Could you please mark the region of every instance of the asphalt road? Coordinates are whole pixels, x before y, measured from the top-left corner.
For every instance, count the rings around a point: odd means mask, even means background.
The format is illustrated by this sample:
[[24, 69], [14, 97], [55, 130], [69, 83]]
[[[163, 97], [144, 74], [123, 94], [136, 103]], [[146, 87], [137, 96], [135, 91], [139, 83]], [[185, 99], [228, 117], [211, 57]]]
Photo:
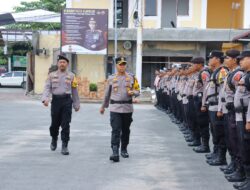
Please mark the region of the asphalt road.
[[61, 142], [57, 151], [51, 152], [49, 148], [50, 140], [49, 134], [50, 116], [50, 109], [42, 106], [40, 102], [23, 96], [24, 93], [22, 89], [4, 89], [0, 88], [0, 129], [1, 133], [0, 144], [0, 190], [113, 190], [228, 190], [232, 190], [232, 184], [228, 183], [223, 176], [218, 167], [211, 167], [206, 164], [204, 154], [197, 154], [193, 152], [191, 148], [187, 147], [182, 135], [178, 130], [177, 126], [171, 123], [167, 115], [157, 110], [151, 105], [135, 105], [134, 121], [132, 125], [131, 142], [129, 147], [130, 159], [123, 159], [118, 163], [113, 163], [109, 161], [109, 156], [111, 152], [110, 145], [110, 135], [111, 129], [109, 123], [109, 116], [108, 112], [103, 116], [98, 114], [99, 104], [82, 104], [80, 112], [73, 114], [73, 118], [71, 126], [71, 140], [69, 143], [70, 156], [63, 156], [60, 154]]

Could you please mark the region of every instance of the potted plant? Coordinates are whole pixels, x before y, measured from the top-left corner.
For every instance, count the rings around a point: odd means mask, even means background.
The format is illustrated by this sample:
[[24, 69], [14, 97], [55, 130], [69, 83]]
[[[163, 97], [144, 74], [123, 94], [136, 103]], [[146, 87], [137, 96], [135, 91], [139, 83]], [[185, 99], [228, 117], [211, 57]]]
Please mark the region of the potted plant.
[[89, 87], [90, 93], [90, 97], [89, 95], [90, 99], [95, 99], [97, 96], [97, 84], [93, 83], [90, 83]]

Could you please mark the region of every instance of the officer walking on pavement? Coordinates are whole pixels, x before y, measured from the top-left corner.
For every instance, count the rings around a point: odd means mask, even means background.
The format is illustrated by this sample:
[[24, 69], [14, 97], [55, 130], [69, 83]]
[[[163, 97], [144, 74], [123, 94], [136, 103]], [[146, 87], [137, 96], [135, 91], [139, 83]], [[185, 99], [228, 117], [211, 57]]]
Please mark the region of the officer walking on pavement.
[[50, 98], [50, 94], [52, 94], [51, 111], [51, 118], [52, 120], [50, 128], [50, 133], [52, 140], [50, 147], [52, 151], [55, 151], [57, 147], [57, 143], [59, 132], [60, 125], [62, 129], [61, 132], [62, 147], [61, 152], [64, 156], [69, 154], [68, 147], [68, 142], [70, 139], [70, 125], [72, 114], [72, 103], [75, 111], [79, 111], [80, 107], [80, 103], [77, 88], [77, 82], [74, 74], [68, 71], [69, 60], [63, 55], [59, 55], [57, 60], [58, 70], [50, 73], [46, 82], [42, 98], [43, 105], [47, 107], [49, 104]]
[[132, 98], [138, 96], [140, 92], [140, 88], [137, 80], [135, 76], [131, 74], [126, 72], [126, 67], [127, 63], [124, 57], [120, 57], [115, 59], [116, 63], [117, 73], [113, 74], [108, 78], [108, 82], [103, 103], [100, 109], [100, 113], [104, 114], [106, 108], [110, 107], [110, 121], [112, 129], [111, 142], [111, 147], [114, 153], [110, 156], [110, 160], [115, 162], [119, 162], [119, 155], [120, 141], [121, 143], [121, 156], [125, 158], [130, 157], [127, 151], [127, 147], [129, 143], [130, 130], [130, 126], [133, 120], [132, 118], [133, 110], [133, 102]]

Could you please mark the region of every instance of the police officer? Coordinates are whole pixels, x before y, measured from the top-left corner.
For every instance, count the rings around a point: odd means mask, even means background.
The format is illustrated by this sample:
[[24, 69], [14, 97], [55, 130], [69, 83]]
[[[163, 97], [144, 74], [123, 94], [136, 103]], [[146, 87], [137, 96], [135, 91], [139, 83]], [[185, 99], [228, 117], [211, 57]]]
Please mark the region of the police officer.
[[91, 18], [89, 22], [89, 25], [90, 29], [86, 31], [85, 36], [84, 47], [85, 47], [90, 50], [101, 50], [103, 47], [104, 43], [103, 34], [101, 30], [96, 30], [96, 20], [95, 22], [94, 18]]
[[205, 61], [203, 57], [197, 57], [190, 61], [194, 64], [194, 69], [197, 71], [198, 75], [195, 75], [195, 79], [194, 77], [195, 82], [193, 90], [194, 104], [195, 111], [196, 117], [196, 125], [197, 123], [196, 130], [198, 134], [199, 132], [201, 139], [201, 144], [199, 147], [195, 147], [193, 150], [198, 153], [205, 153], [210, 152], [209, 143], [210, 134], [209, 133], [209, 122], [208, 113], [207, 111], [203, 112], [201, 112], [201, 111], [203, 92], [207, 85], [209, 81], [211, 72], [209, 68], [204, 68], [204, 65]]
[[189, 68], [190, 72], [188, 80], [186, 86], [185, 90], [186, 89], [185, 93], [188, 99], [187, 110], [186, 115], [187, 113], [187, 118], [188, 126], [190, 130], [190, 134], [193, 139], [193, 141], [187, 144], [190, 146], [200, 146], [200, 136], [198, 131], [197, 130], [197, 126], [195, 113], [194, 106], [193, 91], [195, 79], [195, 75], [197, 75], [197, 73], [193, 64], [190, 69]]
[[[187, 80], [187, 75], [186, 77], [187, 73], [187, 67], [184, 67], [182, 73], [181, 79], [181, 83], [179, 87], [180, 89], [179, 94], [181, 98], [181, 102], [179, 103], [181, 103], [182, 121], [182, 125], [180, 127], [180, 131], [183, 132], [187, 131], [188, 127], [187, 124], [187, 120], [184, 107], [186, 94], [185, 95], [185, 91], [184, 91]], [[187, 98], [186, 100], [186, 105], [187, 103]], [[190, 142], [193, 140], [191, 139], [189, 142]]]
[[62, 129], [61, 133], [62, 147], [61, 152], [64, 156], [69, 154], [68, 147], [68, 142], [70, 139], [69, 135], [70, 133], [70, 125], [72, 113], [72, 102], [75, 111], [79, 111], [80, 107], [80, 103], [77, 88], [77, 82], [74, 74], [68, 71], [69, 60], [63, 55], [59, 55], [57, 60], [58, 70], [50, 73], [46, 82], [42, 98], [43, 105], [47, 107], [49, 104], [50, 98], [50, 94], [52, 94], [51, 117], [52, 120], [50, 128], [50, 133], [52, 140], [50, 147], [52, 151], [55, 151], [57, 147], [57, 142], [59, 131], [60, 125]]
[[168, 74], [169, 74], [166, 68], [164, 68], [165, 73], [162, 80], [163, 80], [163, 90], [162, 92], [163, 96], [162, 100], [163, 98], [163, 109], [166, 113], [168, 109], [169, 109], [168, 106], [168, 97], [167, 86]]
[[247, 50], [242, 52], [239, 58], [241, 59], [240, 64], [241, 68], [244, 70], [244, 74], [240, 80], [237, 87], [234, 99], [234, 104], [236, 115], [236, 123], [238, 130], [239, 128], [239, 133], [240, 155], [242, 163], [246, 177], [245, 181], [241, 183], [237, 184], [234, 185], [235, 188], [242, 190], [249, 190], [250, 188], [250, 105], [249, 107], [250, 101], [250, 50]]
[[188, 91], [188, 85], [190, 78], [191, 71], [190, 66], [184, 73], [185, 77], [183, 83], [183, 89], [181, 93], [182, 95], [182, 101], [184, 122], [183, 126], [184, 126], [183, 130], [180, 131], [182, 131], [187, 142], [188, 142], [192, 143], [194, 140], [193, 135], [191, 129], [190, 123], [189, 110], [189, 102], [187, 93]]
[[155, 105], [158, 109], [159, 105], [159, 87], [160, 77], [160, 73], [157, 69], [155, 72], [155, 73], [154, 88], [155, 86], [156, 99], [157, 101]]
[[226, 77], [222, 91], [220, 92], [219, 99], [218, 111], [217, 116], [223, 116], [225, 125], [224, 124], [225, 140], [226, 144], [231, 160], [230, 164], [225, 167], [220, 168], [226, 175], [231, 174], [227, 178], [229, 182], [243, 181], [244, 176], [240, 159], [238, 155], [238, 149], [239, 151], [238, 143], [237, 130], [235, 118], [235, 110], [233, 105], [235, 92], [238, 85], [238, 83], [241, 78], [243, 73], [240, 68], [238, 59], [236, 58], [239, 56], [240, 52], [237, 50], [232, 49], [227, 51], [223, 61], [225, 65], [229, 70], [228, 76]]
[[163, 77], [165, 73], [164, 72], [163, 70], [160, 70], [160, 73], [159, 78], [160, 76], [159, 84], [159, 88], [158, 92], [159, 94], [158, 99], [159, 97], [158, 102], [159, 100], [159, 105], [158, 109], [163, 110], [163, 93], [164, 85], [164, 81]]
[[224, 55], [224, 53], [220, 51], [215, 50], [210, 53], [209, 58], [209, 66], [210, 68], [213, 72], [209, 83], [205, 91], [203, 98], [202, 106], [201, 111], [209, 111], [209, 116], [214, 147], [214, 151], [211, 155], [207, 155], [208, 161], [207, 159], [207, 163], [213, 166], [224, 165], [226, 165], [226, 147], [224, 135], [224, 124], [223, 117], [219, 117], [217, 116], [218, 106], [218, 97], [219, 93], [222, 88], [224, 80], [227, 75], [227, 70], [226, 68], [222, 66]]
[[111, 160], [115, 162], [119, 162], [119, 155], [120, 141], [121, 143], [121, 156], [125, 158], [130, 157], [127, 151], [127, 147], [129, 143], [130, 130], [130, 126], [133, 120], [132, 118], [133, 110], [132, 98], [135, 96], [139, 96], [140, 91], [138, 82], [134, 75], [126, 72], [126, 65], [127, 63], [124, 57], [120, 57], [116, 59], [116, 63], [117, 73], [113, 74], [108, 79], [108, 84], [105, 95], [103, 103], [100, 109], [100, 113], [103, 114], [106, 108], [110, 107], [110, 120], [112, 129], [111, 146], [113, 153], [110, 157], [110, 161]]

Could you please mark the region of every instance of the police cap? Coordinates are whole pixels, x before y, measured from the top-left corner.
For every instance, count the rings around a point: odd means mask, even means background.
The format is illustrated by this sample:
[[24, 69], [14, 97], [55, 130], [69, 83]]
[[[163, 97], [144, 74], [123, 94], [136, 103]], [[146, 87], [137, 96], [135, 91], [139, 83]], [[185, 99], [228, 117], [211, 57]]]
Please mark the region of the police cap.
[[227, 57], [236, 58], [240, 55], [240, 51], [233, 49], [226, 51], [226, 55], [223, 57], [226, 58]]
[[191, 62], [191, 63], [196, 64], [204, 64], [205, 63], [205, 59], [202, 57], [196, 57], [192, 59]]
[[212, 51], [211, 51], [208, 57], [209, 58], [217, 57], [218, 58], [223, 58], [224, 53], [222, 51], [214, 50]]
[[244, 50], [246, 51], [242, 51], [242, 53], [236, 58], [241, 59], [242, 59], [246, 57], [250, 57], [250, 50]]
[[116, 64], [120, 64], [118, 65], [123, 64], [127, 64], [126, 58], [122, 57], [119, 57], [115, 59]]

